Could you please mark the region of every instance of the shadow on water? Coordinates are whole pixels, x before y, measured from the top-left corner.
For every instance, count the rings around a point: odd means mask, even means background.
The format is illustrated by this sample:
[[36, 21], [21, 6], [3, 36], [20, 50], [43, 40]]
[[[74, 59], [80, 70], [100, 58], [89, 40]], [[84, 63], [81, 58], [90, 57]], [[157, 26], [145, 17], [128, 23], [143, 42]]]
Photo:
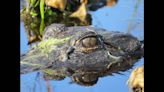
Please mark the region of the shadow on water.
[[[115, 6], [111, 8], [105, 7], [94, 12], [91, 12], [93, 21], [92, 19], [93, 26], [98, 27], [100, 27], [108, 30], [115, 31], [127, 32], [132, 34], [142, 40], [144, 39], [144, 8], [144, 0], [119, 0], [118, 4]], [[86, 87], [80, 86], [76, 84], [70, 84], [68, 83], [72, 80], [69, 78], [67, 78], [62, 81], [45, 81], [41, 76], [42, 74], [35, 72], [27, 74], [21, 75], [21, 92], [48, 92], [47, 89], [47, 83], [50, 84], [49, 89], [54, 91], [51, 92], [110, 92], [108, 91], [115, 92], [128, 92], [128, 88], [126, 84], [126, 82], [132, 70], [132, 69], [129, 70], [122, 73], [125, 75], [114, 74], [114, 76], [109, 76], [101, 78], [99, 80], [97, 84], [91, 87]], [[24, 33], [25, 31], [22, 24], [21, 25], [21, 53], [23, 53], [28, 50], [27, 42], [27, 38]], [[135, 64], [134, 68], [138, 66], [144, 65], [144, 61], [143, 57], [140, 61]]]

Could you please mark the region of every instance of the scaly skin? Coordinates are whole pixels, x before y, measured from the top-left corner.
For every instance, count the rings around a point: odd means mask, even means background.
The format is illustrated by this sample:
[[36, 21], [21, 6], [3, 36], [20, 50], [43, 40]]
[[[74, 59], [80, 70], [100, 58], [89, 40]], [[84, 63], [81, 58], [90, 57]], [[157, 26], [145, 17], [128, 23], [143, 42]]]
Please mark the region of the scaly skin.
[[134, 63], [138, 61], [138, 59], [142, 58], [144, 53], [143, 43], [142, 43], [136, 38], [129, 34], [127, 34], [119, 32], [110, 32], [104, 29], [100, 29], [88, 26], [74, 27], [67, 27], [61, 24], [53, 24], [47, 27], [46, 27], [44, 32], [43, 41], [29, 50], [26, 54], [22, 55], [21, 56], [21, 72], [22, 74], [36, 71], [41, 71], [44, 73], [44, 77], [47, 79], [54, 80], [61, 80], [65, 78], [67, 76], [72, 78], [72, 81], [78, 84], [86, 86], [91, 86], [97, 83], [99, 77], [107, 76], [108, 75], [112, 75], [112, 73], [117, 73], [121, 71], [125, 71], [129, 69], [133, 66]]

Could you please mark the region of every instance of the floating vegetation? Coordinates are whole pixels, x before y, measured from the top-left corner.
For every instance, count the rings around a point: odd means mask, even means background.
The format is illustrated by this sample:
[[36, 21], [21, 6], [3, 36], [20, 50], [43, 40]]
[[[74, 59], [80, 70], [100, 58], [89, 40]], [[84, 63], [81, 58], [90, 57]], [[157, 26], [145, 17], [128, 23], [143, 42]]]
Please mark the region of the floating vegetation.
[[[104, 6], [112, 6], [117, 3], [118, 0], [108, 0], [108, 2], [105, 0], [65, 0], [28, 0], [26, 0], [21, 1], [22, 8], [21, 11], [21, 19], [24, 23], [28, 39], [28, 44], [31, 44], [35, 42], [40, 41], [42, 40], [43, 32], [45, 27], [53, 23], [61, 23], [66, 25], [67, 26], [84, 26], [91, 25], [92, 19], [91, 15], [87, 12], [90, 11], [94, 11]], [[110, 3], [110, 5], [107, 4]]]
[[[59, 0], [56, 0], [52, 2], [52, 0], [29, 0], [21, 3], [25, 3], [26, 4], [22, 4], [21, 15], [21, 19], [24, 23], [24, 24], [28, 38], [28, 44], [29, 44], [33, 43], [37, 41], [41, 41], [42, 40], [43, 32], [44, 28], [49, 25], [53, 23], [61, 23], [66, 25], [67, 26], [78, 26], [91, 25], [91, 15], [89, 14], [85, 14], [86, 17], [87, 15], [86, 21], [88, 22], [81, 21], [80, 19], [76, 18], [68, 17], [76, 10], [73, 10], [78, 8], [77, 2], [71, 3], [65, 4], [64, 8], [58, 7], [54, 8], [50, 6], [53, 6], [49, 4], [59, 3], [60, 4]], [[62, 9], [66, 8], [65, 9], [65, 10]]]

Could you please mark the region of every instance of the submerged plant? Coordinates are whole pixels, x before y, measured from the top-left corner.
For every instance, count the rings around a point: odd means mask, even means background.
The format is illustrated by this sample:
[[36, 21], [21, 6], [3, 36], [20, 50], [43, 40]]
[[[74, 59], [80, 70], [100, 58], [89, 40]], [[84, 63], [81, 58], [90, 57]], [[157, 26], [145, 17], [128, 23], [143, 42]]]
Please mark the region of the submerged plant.
[[139, 5], [140, 5], [142, 0], [135, 0], [136, 3], [135, 4], [134, 9], [132, 13], [131, 20], [129, 23], [127, 31], [127, 33], [131, 33], [131, 31], [135, 28], [137, 24], [134, 24], [134, 20], [136, 17], [138, 13], [138, 11]]
[[[92, 20], [91, 15], [87, 12], [90, 11], [94, 11], [104, 6], [113, 6], [113, 4], [112, 5], [108, 5], [108, 3], [113, 3], [117, 3], [118, 0], [78, 0], [26, 0], [22, 6], [23, 7], [21, 11], [21, 19], [24, 23], [26, 31], [28, 38], [28, 44], [34, 43], [34, 42], [43, 40], [42, 39], [43, 33], [45, 27], [53, 23], [61, 23], [66, 25], [67, 26], [84, 26], [91, 25]], [[108, 1], [110, 2], [107, 2]]]

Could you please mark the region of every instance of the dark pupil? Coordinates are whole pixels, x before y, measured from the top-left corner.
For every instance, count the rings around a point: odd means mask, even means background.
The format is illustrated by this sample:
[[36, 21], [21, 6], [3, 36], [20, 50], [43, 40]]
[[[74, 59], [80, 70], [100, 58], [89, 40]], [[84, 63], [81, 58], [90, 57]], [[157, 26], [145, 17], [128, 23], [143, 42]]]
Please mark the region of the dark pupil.
[[97, 45], [97, 38], [93, 37], [89, 37], [82, 40], [82, 45], [85, 47], [93, 47]]

